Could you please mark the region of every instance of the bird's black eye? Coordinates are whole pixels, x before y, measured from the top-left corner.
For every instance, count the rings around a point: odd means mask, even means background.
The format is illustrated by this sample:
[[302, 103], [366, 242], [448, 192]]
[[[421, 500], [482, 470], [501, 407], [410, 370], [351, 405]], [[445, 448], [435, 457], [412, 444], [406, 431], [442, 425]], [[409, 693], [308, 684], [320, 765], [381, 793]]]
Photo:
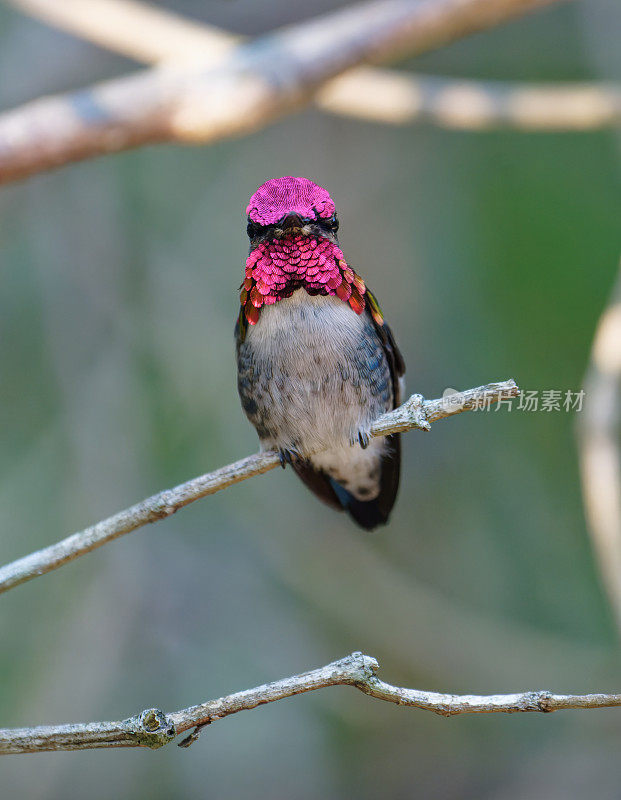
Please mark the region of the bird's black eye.
[[250, 239], [252, 239], [258, 235], [261, 230], [261, 226], [253, 221], [248, 217], [247, 232]]
[[339, 222], [337, 218], [336, 214], [334, 214], [329, 221], [329, 225], [332, 231], [335, 233], [338, 231], [339, 227]]

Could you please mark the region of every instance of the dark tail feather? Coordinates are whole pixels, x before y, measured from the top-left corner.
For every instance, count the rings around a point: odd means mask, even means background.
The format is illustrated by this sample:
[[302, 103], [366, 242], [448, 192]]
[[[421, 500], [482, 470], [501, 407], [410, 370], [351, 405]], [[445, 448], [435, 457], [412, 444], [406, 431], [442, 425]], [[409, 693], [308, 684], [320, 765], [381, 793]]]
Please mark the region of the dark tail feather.
[[396, 498], [399, 485], [401, 456], [400, 447], [400, 434], [387, 437], [388, 448], [382, 460], [380, 484], [380, 492], [375, 499], [368, 501], [363, 501], [356, 498], [348, 491], [331, 479], [332, 486], [342, 506], [349, 514], [356, 523], [366, 530], [370, 530], [387, 523]]
[[378, 525], [387, 523], [387, 518], [379, 509], [377, 499], [370, 501], [362, 501], [356, 498], [333, 479], [328, 478], [341, 504], [343, 510], [347, 511], [352, 519], [361, 527], [367, 530], [375, 529]]
[[316, 470], [309, 461], [298, 458], [293, 458], [291, 465], [296, 473], [304, 483], [318, 498], [331, 507], [338, 510], [343, 510], [341, 503], [328, 476], [322, 471]]
[[305, 484], [322, 500], [333, 508], [347, 511], [353, 520], [361, 527], [367, 530], [371, 530], [382, 524], [386, 524], [395, 501], [399, 485], [401, 454], [399, 433], [386, 437], [388, 446], [381, 465], [380, 492], [375, 499], [368, 501], [357, 500], [352, 494], [322, 471], [315, 470], [309, 462], [298, 460], [293, 462], [293, 468]]

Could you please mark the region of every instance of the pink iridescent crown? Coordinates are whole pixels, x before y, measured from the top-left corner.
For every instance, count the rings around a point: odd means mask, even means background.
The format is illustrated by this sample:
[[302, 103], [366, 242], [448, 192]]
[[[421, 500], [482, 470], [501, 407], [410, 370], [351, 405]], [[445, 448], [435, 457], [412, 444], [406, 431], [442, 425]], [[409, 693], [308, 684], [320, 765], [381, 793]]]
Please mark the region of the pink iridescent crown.
[[335, 212], [335, 206], [328, 192], [307, 178], [286, 176], [267, 181], [257, 189], [250, 199], [246, 212], [252, 221], [261, 225], [272, 225], [279, 221], [285, 214], [296, 213], [303, 218], [331, 218]]

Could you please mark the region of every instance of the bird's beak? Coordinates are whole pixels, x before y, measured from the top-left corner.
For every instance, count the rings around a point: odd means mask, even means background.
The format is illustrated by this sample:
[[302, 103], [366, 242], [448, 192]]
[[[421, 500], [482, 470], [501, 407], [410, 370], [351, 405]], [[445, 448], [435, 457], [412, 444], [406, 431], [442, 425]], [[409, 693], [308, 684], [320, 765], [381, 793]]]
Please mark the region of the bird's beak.
[[299, 230], [303, 225], [301, 217], [297, 214], [293, 213], [288, 215], [283, 219], [282, 224], [283, 229], [288, 232], [297, 229]]

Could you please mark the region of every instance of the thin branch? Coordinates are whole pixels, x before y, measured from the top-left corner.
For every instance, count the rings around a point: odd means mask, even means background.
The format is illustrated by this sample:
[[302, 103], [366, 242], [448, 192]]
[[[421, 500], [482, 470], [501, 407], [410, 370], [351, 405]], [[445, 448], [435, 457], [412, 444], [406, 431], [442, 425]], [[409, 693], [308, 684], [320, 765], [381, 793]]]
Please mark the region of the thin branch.
[[194, 732], [179, 744], [184, 747], [194, 742], [202, 728], [229, 715], [299, 694], [331, 686], [349, 685], [372, 697], [399, 705], [430, 711], [443, 716], [473, 713], [549, 712], [570, 709], [590, 709], [621, 706], [621, 694], [560, 695], [545, 691], [533, 691], [502, 695], [453, 695], [392, 686], [377, 678], [378, 663], [373, 657], [358, 652], [317, 669], [167, 714], [158, 709], [148, 709], [125, 721], [92, 723], [13, 729], [0, 729], [0, 754], [87, 749], [109, 747], [144, 747], [156, 749], [170, 742], [178, 735], [193, 728]]
[[620, 440], [621, 408], [621, 267], [608, 304], [599, 321], [592, 346], [590, 362], [584, 383], [585, 398], [583, 411], [579, 419], [578, 436], [583, 497], [587, 522], [594, 550], [619, 631], [621, 631], [621, 444]]
[[[277, 452], [269, 451], [255, 454], [236, 462], [149, 497], [141, 502], [73, 535], [0, 568], [0, 593], [53, 570], [119, 537], [145, 525], [170, 516], [188, 504], [237, 483], [273, 469], [280, 463]], [[478, 407], [484, 407], [503, 398], [516, 396], [520, 392], [514, 381], [510, 380], [500, 383], [494, 383], [436, 400], [426, 400], [420, 395], [414, 395], [399, 408], [380, 417], [371, 427], [371, 436], [382, 436], [414, 429], [428, 430], [432, 422]]]
[[[315, 104], [330, 113], [394, 125], [410, 124], [421, 121], [452, 129], [481, 130], [508, 128], [529, 131], [588, 131], [621, 125], [621, 88], [615, 84], [579, 83], [536, 85], [494, 81], [474, 81], [409, 74], [369, 67], [355, 68], [328, 82], [315, 96]], [[209, 59], [209, 63], [216, 64], [243, 39], [214, 26], [188, 20], [181, 16], [130, 0], [7, 0], [11, 5], [48, 23], [114, 51], [148, 64]]]
[[528, 131], [586, 131], [621, 126], [621, 87], [613, 84], [594, 83], [540, 84], [533, 85], [495, 81], [475, 81], [408, 74], [368, 67], [360, 67], [330, 81], [316, 96], [317, 104], [325, 110], [362, 119], [396, 125], [403, 125], [421, 121], [452, 129], [479, 130], [506, 128]]
[[530, 11], [562, 0], [377, 0], [353, 6], [282, 30], [234, 49], [223, 62], [212, 68], [211, 64], [165, 65], [72, 94], [40, 99], [0, 116], [0, 184], [16, 180], [47, 169], [94, 156], [156, 142], [207, 143], [255, 131], [310, 101], [314, 93], [331, 79], [360, 64], [385, 61], [405, 55], [417, 55], [477, 31], [483, 30]]
[[9, 5], [24, 13], [67, 32], [142, 63], [153, 64], [170, 61], [210, 60], [214, 64], [242, 41], [243, 37], [232, 34], [210, 25], [193, 21], [167, 10], [132, 0], [4, 0]]

